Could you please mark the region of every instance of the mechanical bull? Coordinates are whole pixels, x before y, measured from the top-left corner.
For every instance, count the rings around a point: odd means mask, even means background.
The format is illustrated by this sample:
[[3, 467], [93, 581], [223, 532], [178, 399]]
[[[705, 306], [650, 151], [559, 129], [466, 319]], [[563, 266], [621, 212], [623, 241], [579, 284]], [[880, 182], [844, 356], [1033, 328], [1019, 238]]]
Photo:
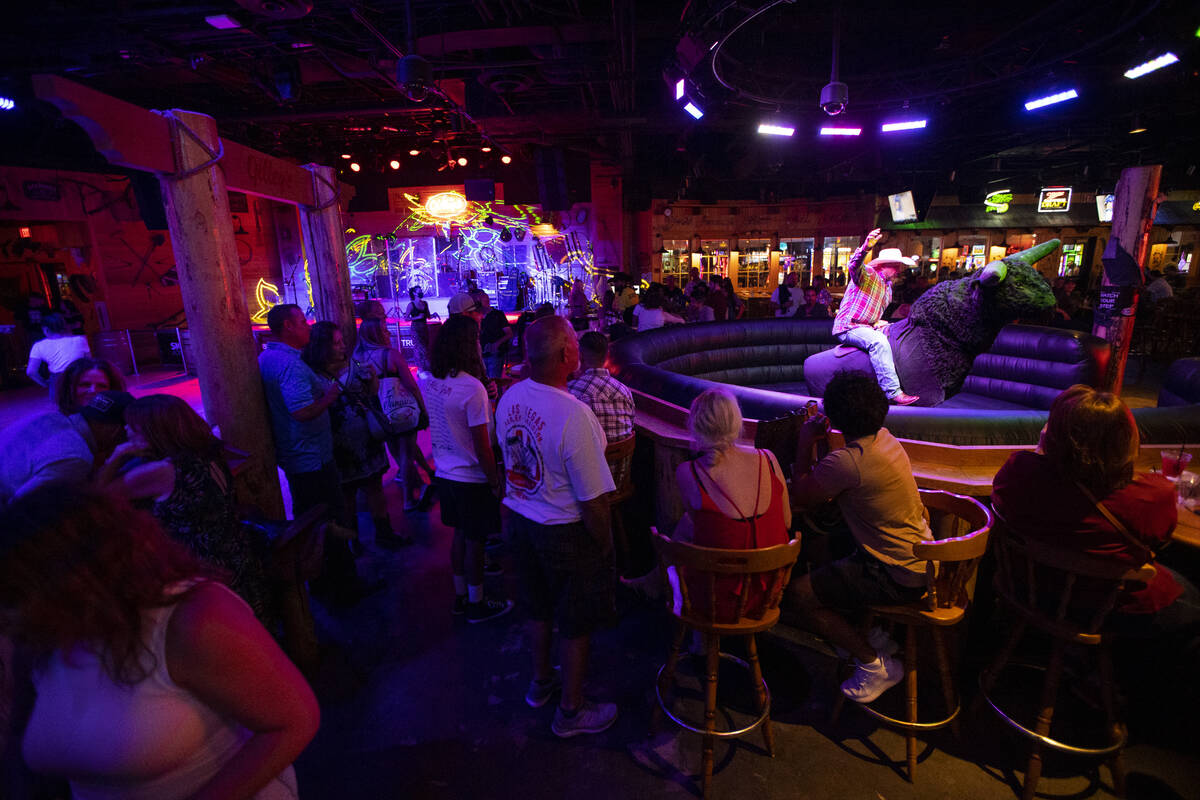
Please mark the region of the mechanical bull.
[[[1042, 317], [1057, 304], [1051, 289], [1034, 265], [1059, 247], [1059, 240], [1052, 239], [989, 264], [971, 277], [937, 283], [912, 305], [909, 317], [889, 326], [887, 332], [900, 382], [906, 393], [920, 395], [919, 406], [936, 406], [959, 390], [977, 355], [989, 349], [1002, 327], [1018, 319]], [[849, 370], [874, 374], [867, 354], [862, 349], [842, 345], [811, 356], [804, 361], [804, 377], [812, 395], [820, 397], [835, 372]]]

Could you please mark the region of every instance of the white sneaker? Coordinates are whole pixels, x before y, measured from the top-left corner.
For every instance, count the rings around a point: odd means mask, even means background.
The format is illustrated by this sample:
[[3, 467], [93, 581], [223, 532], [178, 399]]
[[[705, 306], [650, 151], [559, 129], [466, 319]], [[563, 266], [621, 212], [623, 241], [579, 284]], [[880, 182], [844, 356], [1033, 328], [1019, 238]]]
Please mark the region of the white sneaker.
[[568, 717], [563, 714], [561, 706], [556, 710], [552, 725], [552, 730], [555, 735], [561, 738], [567, 738], [583, 734], [598, 733], [608, 729], [615, 721], [617, 717], [617, 706], [612, 703], [598, 703], [586, 700], [573, 717]]
[[900, 661], [888, 655], [882, 655], [872, 664], [858, 664], [853, 675], [842, 684], [842, 691], [846, 697], [860, 703], [869, 703], [875, 700], [884, 692], [901, 681], [904, 676], [904, 668]]

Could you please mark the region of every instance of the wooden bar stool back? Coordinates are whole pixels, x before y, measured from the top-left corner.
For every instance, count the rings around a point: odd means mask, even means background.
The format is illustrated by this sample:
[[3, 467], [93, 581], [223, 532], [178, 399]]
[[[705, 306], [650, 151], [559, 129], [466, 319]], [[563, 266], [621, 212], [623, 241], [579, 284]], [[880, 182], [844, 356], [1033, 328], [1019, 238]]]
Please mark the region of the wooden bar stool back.
[[[709, 548], [671, 540], [651, 529], [665, 583], [671, 586], [668, 609], [676, 621], [675, 636], [665, 664], [658, 672], [656, 692], [658, 702], [652, 718], [655, 728], [663, 713], [682, 728], [703, 735], [702, 774], [702, 795], [707, 799], [712, 783], [714, 739], [737, 738], [762, 727], [766, 749], [773, 758], [774, 745], [770, 719], [770, 694], [759, 664], [755, 635], [773, 627], [779, 620], [779, 603], [801, 549], [799, 538], [785, 544], [760, 549], [736, 550]], [[704, 684], [705, 714], [703, 726], [692, 724], [673, 713], [667, 702], [686, 637], [690, 630], [704, 635], [706, 655]], [[748, 670], [751, 679], [758, 718], [739, 730], [716, 731], [718, 669], [721, 658]], [[718, 586], [732, 578], [743, 581], [733, 620], [718, 621]], [[720, 651], [721, 636], [744, 636], [748, 657], [746, 661]], [[747, 590], [753, 584], [765, 586], [761, 594]]]
[[636, 435], [632, 434], [625, 438], [607, 443], [605, 457], [614, 481], [615, 489], [608, 497], [612, 511], [612, 525], [615, 549], [619, 567], [627, 566], [630, 550], [621, 504], [633, 496], [634, 490], [632, 475], [633, 458], [636, 442]]
[[[1001, 534], [996, 537], [997, 572], [993, 583], [999, 600], [1016, 614], [1016, 625], [989, 668], [979, 678], [981, 697], [1003, 721], [1033, 742], [1021, 796], [1026, 800], [1033, 798], [1042, 771], [1042, 749], [1108, 760], [1116, 795], [1125, 796], [1125, 771], [1122, 753], [1127, 733], [1117, 714], [1110, 644], [1114, 636], [1105, 626], [1120, 597], [1131, 588], [1151, 582], [1156, 570], [1150, 563], [1135, 567], [1022, 538], [1001, 520]], [[1051, 728], [1062, 675], [1065, 652], [1068, 646], [1081, 646], [1098, 658], [1101, 695], [1109, 741], [1101, 747], [1080, 747], [1053, 738]], [[1044, 674], [1037, 716], [1031, 728], [1011, 717], [990, 694], [1021, 639], [1031, 626], [1051, 638], [1051, 652]]]
[[[879, 721], [906, 732], [907, 780], [914, 782], [917, 757], [917, 734], [951, 726], [956, 737], [958, 733], [957, 719], [961, 706], [951, 667], [943, 628], [957, 625], [963, 620], [973, 595], [978, 565], [987, 549], [993, 518], [988, 508], [972, 498], [943, 491], [921, 489], [920, 494], [934, 540], [918, 543], [913, 548], [915, 557], [926, 560], [926, 595], [916, 603], [892, 606], [870, 606], [865, 621], [865, 630], [877, 619], [905, 627], [905, 656], [906, 718], [900, 719], [886, 715], [869, 704], [861, 704], [862, 710]], [[919, 628], [929, 629], [933, 641], [946, 716], [930, 721], [918, 721], [918, 680], [919, 672], [917, 634]], [[845, 696], [839, 692], [833, 709], [833, 723], [837, 720], [845, 703]]]

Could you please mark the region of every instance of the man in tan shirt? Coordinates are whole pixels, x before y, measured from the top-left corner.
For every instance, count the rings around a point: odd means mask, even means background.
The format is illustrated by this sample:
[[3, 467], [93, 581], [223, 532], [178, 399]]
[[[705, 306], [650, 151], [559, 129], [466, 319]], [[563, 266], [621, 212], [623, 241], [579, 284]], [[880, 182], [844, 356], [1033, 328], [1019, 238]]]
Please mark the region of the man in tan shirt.
[[[888, 410], [888, 400], [872, 376], [856, 372], [840, 372], [828, 384], [824, 397], [825, 416], [815, 415], [803, 425], [798, 441], [792, 496], [794, 509], [804, 510], [835, 500], [857, 546], [856, 553], [798, 578], [789, 588], [789, 596], [811, 628], [834, 644], [848, 651], [857, 660], [856, 672], [841, 687], [847, 697], [866, 704], [903, 679], [903, 666], [893, 655], [897, 646], [882, 633], [864, 637], [847, 617], [871, 604], [902, 604], [920, 599], [925, 587], [924, 562], [913, 557], [912, 544], [932, 538], [908, 457], [899, 442], [882, 425]], [[814, 441], [823, 436], [830, 425], [844, 433], [846, 446], [831, 452], [814, 465], [810, 462]]]

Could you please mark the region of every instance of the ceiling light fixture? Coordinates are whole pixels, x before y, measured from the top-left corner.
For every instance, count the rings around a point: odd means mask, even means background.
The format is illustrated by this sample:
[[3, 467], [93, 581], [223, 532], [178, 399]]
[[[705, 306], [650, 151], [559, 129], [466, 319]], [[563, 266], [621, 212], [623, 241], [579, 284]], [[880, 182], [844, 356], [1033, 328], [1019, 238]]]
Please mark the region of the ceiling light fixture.
[[923, 119], [897, 122], [887, 123], [881, 124], [881, 133], [894, 132], [920, 129], [924, 129], [927, 124], [927, 120]]
[[758, 134], [792, 137], [795, 131], [793, 126], [784, 125], [769, 123], [759, 123], [757, 130]]
[[14, 109], [16, 105], [15, 101], [8, 97], [0, 96], [0, 110], [8, 111]]
[[501, 162], [506, 165], [512, 163], [512, 157], [506, 154], [501, 156]]
[[1179, 58], [1173, 53], [1167, 52], [1151, 60], [1130, 69], [1124, 72], [1125, 77], [1131, 79], [1135, 79], [1179, 61]]
[[411, 156], [419, 156], [421, 152], [419, 149], [413, 148], [414, 149], [410, 149], [409, 154]]
[[349, 165], [351, 171], [358, 173], [361, 169], [361, 166], [356, 162], [351, 162]]
[[492, 147], [488, 145], [483, 145], [485, 146], [481, 147], [481, 152], [485, 153], [489, 153], [492, 151]]
[[389, 162], [389, 166], [394, 170], [398, 170], [401, 165], [399, 160], [394, 159]]
[[1029, 101], [1024, 104], [1027, 111], [1030, 111], [1069, 100], [1078, 98], [1078, 92], [1074, 89], [1070, 89], [1065, 91]]
[[348, 153], [343, 153], [342, 155], [341, 153], [341, 158], [345, 160], [350, 160], [352, 157], [352, 155]]
[[697, 120], [703, 117], [704, 112], [692, 102], [689, 101], [684, 107], [684, 110]]
[[679, 79], [675, 85], [675, 97], [676, 101], [683, 99], [685, 92], [685, 79]]
[[460, 157], [456, 160], [458, 165], [464, 167], [468, 165], [468, 159], [465, 157]]
[[859, 136], [861, 133], [861, 128], [843, 127], [821, 127], [819, 133], [823, 136]]
[[1147, 128], [1139, 126], [1132, 128], [1129, 132], [1129, 134], [1138, 134], [1142, 133], [1147, 132]]

